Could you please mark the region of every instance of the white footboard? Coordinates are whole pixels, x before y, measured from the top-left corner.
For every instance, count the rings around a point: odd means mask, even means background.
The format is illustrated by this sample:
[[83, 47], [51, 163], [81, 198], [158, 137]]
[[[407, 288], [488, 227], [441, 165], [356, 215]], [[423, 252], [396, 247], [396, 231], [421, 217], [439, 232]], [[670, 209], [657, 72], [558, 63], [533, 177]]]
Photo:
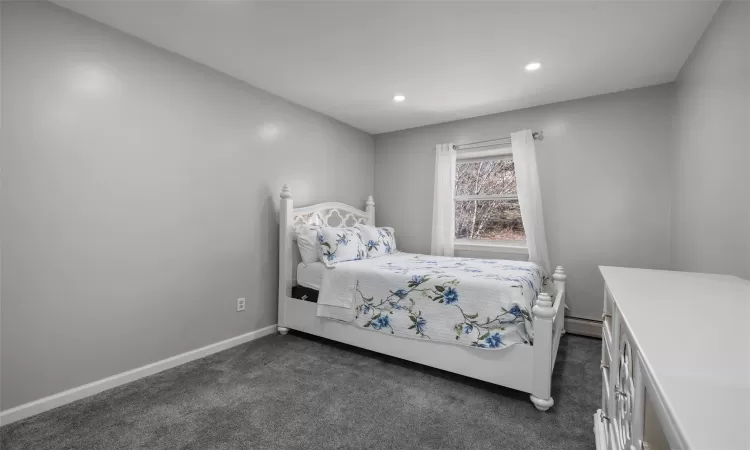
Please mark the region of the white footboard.
[[560, 338], [563, 331], [565, 304], [565, 282], [566, 276], [562, 266], [558, 266], [553, 276], [556, 293], [554, 300], [548, 293], [540, 293], [536, 303], [532, 310], [533, 318], [534, 342], [534, 358], [533, 385], [530, 398], [535, 407], [541, 411], [545, 411], [552, 407], [554, 402], [551, 396], [551, 379]]

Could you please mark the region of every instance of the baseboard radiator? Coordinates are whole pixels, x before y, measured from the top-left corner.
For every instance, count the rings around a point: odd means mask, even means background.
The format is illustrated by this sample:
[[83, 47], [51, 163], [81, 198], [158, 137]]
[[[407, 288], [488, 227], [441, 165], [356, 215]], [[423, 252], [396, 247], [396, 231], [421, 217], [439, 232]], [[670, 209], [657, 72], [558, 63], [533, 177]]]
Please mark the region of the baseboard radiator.
[[566, 317], [565, 320], [565, 329], [566, 333], [591, 337], [602, 338], [602, 322], [600, 321], [580, 318]]

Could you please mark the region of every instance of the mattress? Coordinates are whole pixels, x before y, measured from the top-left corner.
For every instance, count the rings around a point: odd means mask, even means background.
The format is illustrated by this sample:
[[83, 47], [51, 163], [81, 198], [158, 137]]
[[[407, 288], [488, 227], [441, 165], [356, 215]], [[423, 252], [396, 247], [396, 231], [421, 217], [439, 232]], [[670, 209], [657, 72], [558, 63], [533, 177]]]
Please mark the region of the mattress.
[[323, 263], [318, 261], [313, 263], [307, 264], [303, 262], [298, 264], [297, 269], [297, 284], [311, 289], [320, 290], [322, 282], [323, 273], [325, 272], [326, 268]]

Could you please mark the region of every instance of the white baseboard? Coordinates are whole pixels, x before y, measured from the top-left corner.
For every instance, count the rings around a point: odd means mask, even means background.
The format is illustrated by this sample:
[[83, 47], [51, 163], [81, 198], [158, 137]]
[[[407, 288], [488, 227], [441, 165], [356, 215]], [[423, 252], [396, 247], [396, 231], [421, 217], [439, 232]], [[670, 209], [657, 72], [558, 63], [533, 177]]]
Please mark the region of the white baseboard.
[[567, 317], [565, 319], [565, 329], [566, 333], [591, 337], [601, 338], [602, 334], [602, 322], [593, 320]]
[[0, 413], [0, 425], [8, 424], [52, 409], [95, 394], [186, 363], [215, 353], [274, 333], [277, 328], [277, 324], [263, 328], [175, 356], [84, 385], [9, 409]]

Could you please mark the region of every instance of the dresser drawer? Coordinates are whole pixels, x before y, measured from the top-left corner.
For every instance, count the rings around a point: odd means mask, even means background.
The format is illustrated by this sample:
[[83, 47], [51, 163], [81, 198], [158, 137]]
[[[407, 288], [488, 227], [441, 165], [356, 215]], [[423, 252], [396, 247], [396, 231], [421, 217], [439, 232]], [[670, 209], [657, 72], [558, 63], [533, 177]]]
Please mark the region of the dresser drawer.
[[609, 322], [611, 328], [612, 323], [611, 323], [613, 311], [615, 310], [615, 302], [613, 297], [608, 287], [605, 284], [604, 297], [603, 313], [602, 317], [604, 322]]
[[615, 342], [613, 340], [613, 320], [615, 309], [614, 301], [608, 288], [605, 285], [604, 300], [604, 304], [602, 318], [602, 337], [603, 345], [606, 349], [607, 357], [611, 359], [602, 360], [608, 365], [611, 361], [612, 352], [616, 350], [614, 347]]
[[603, 322], [602, 327], [602, 360], [605, 364], [609, 365], [612, 359], [613, 343], [612, 332], [611, 327], [608, 322]]
[[602, 378], [602, 395], [601, 410], [604, 415], [608, 417], [611, 416], [613, 409], [612, 410], [613, 405], [610, 399], [612, 397], [610, 394], [610, 380], [611, 376], [609, 364], [602, 363], [600, 367]]
[[617, 450], [617, 444], [613, 432], [610, 419], [602, 410], [598, 410], [594, 416], [594, 430], [597, 450]]

